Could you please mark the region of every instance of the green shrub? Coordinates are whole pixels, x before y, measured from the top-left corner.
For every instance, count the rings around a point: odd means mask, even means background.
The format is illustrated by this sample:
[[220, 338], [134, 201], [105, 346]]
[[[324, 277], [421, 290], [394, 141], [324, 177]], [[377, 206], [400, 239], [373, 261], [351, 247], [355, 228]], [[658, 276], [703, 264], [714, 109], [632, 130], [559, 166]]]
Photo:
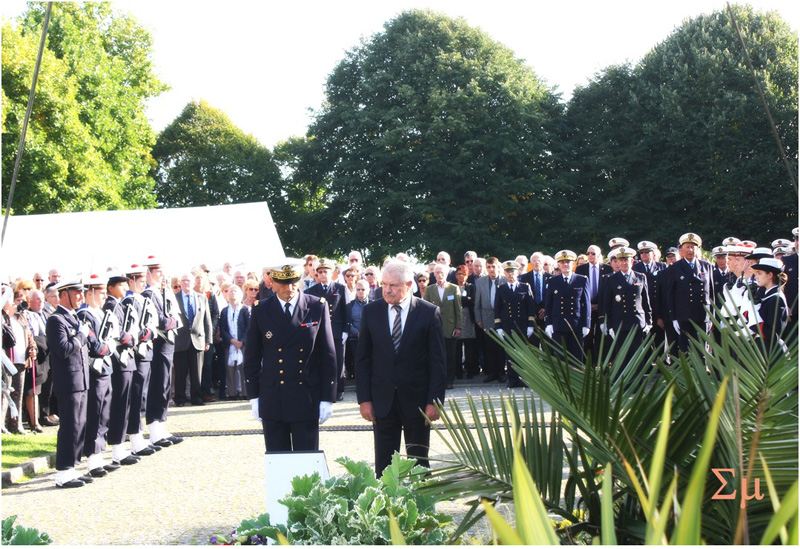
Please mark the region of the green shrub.
[[54, 543], [49, 535], [34, 528], [29, 528], [18, 525], [14, 526], [13, 524], [17, 517], [16, 514], [2, 520], [2, 545], [46, 545]]
[[391, 544], [390, 513], [395, 517], [406, 543], [414, 545], [433, 544], [444, 544], [453, 531], [452, 516], [435, 512], [436, 497], [419, 495], [417, 488], [423, 484], [427, 469], [415, 465], [415, 461], [395, 454], [391, 464], [378, 481], [371, 466], [365, 462], [355, 462], [346, 457], [335, 460], [346, 468], [348, 473], [322, 481], [318, 473], [296, 477], [292, 480], [292, 493], [280, 501], [288, 508], [287, 525], [272, 525], [266, 513], [254, 519], [246, 520], [231, 534], [230, 539], [220, 535], [212, 536], [210, 543], [229, 544], [264, 544], [268, 538], [280, 542], [279, 533], [290, 543], [302, 545], [376, 545]]

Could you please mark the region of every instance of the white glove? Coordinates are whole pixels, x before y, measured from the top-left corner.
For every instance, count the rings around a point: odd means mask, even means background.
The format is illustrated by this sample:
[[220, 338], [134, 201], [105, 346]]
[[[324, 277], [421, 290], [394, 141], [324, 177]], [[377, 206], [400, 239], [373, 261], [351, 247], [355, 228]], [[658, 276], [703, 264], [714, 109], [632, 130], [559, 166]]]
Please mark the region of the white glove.
[[504, 336], [504, 331], [501, 329], [497, 329], [496, 332], [498, 336], [498, 337], [503, 338]]
[[652, 328], [652, 325], [646, 325], [643, 330], [643, 331], [645, 335], [649, 334]]
[[526, 331], [526, 336], [529, 338], [533, 335], [534, 329], [533, 327], [528, 327]]
[[346, 332], [342, 334], [342, 343], [344, 344], [347, 340], [349, 336], [349, 333]]
[[608, 331], [608, 335], [613, 339], [615, 339], [615, 332], [613, 328], [609, 328]]
[[260, 420], [259, 404], [259, 400], [260, 399], [256, 398], [250, 400], [251, 406], [251, 411], [254, 419], [259, 420]]
[[548, 337], [552, 338], [554, 333], [554, 330], [552, 325], [547, 325], [545, 328], [545, 332]]
[[601, 323], [600, 328], [601, 333], [608, 335], [609, 333], [607, 329], [606, 330], [606, 325], [605, 323]]
[[584, 338], [589, 334], [590, 330], [590, 329], [585, 327], [583, 328], [582, 329], [582, 334]]
[[676, 319], [673, 323], [674, 330], [679, 334], [681, 333], [680, 325], [678, 321]]
[[80, 323], [80, 328], [79, 326], [78, 332], [82, 334], [86, 337], [88, 337], [88, 336], [91, 331], [88, 325], [84, 323]]
[[321, 401], [319, 409], [319, 423], [322, 424], [330, 418], [332, 414], [332, 402]]

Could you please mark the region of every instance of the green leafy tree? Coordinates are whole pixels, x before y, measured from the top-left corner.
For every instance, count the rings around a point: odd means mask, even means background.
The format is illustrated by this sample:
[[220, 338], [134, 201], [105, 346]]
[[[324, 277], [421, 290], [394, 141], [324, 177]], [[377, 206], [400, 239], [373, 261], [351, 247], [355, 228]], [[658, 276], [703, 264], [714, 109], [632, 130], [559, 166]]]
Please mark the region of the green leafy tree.
[[154, 173], [158, 203], [165, 207], [182, 207], [267, 201], [272, 209], [273, 216], [280, 217], [282, 205], [280, 172], [268, 148], [261, 145], [252, 135], [246, 134], [234, 125], [225, 113], [212, 107], [206, 101], [190, 102], [175, 120], [167, 126], [159, 136], [153, 151], [156, 166]]
[[[32, 118], [15, 198], [15, 213], [44, 213], [64, 211], [149, 207], [153, 206], [150, 150], [156, 137], [145, 115], [145, 101], [167, 89], [154, 73], [151, 56], [153, 38], [132, 17], [114, 11], [109, 3], [76, 3], [60, 2], [54, 4]], [[9, 104], [4, 103], [3, 160], [3, 182], [9, 184], [27, 100], [44, 16], [45, 4], [31, 2], [15, 28], [8, 26], [3, 31], [3, 89]], [[10, 51], [6, 53], [6, 30]]]
[[[701, 234], [710, 244], [731, 235], [763, 241], [774, 237], [776, 228], [795, 226], [797, 197], [777, 148], [729, 13], [722, 11], [688, 20], [633, 68], [611, 67], [588, 85], [576, 91], [566, 111], [571, 151], [564, 177], [573, 192], [574, 211], [586, 235], [607, 237], [618, 232], [634, 241], [643, 237], [666, 245], [674, 243], [677, 236], [689, 230]], [[733, 8], [790, 162], [796, 170], [798, 135], [798, 37], [776, 13], [759, 13], [748, 7]]]
[[446, 248], [457, 255], [468, 249], [488, 250], [503, 255], [529, 249], [531, 242], [540, 239], [550, 221], [554, 219], [548, 182], [552, 169], [549, 141], [562, 110], [555, 94], [510, 50], [464, 22], [427, 11], [407, 11], [387, 23], [383, 32], [348, 53], [327, 79], [327, 99], [308, 131], [309, 143], [297, 162], [324, 190], [327, 207], [319, 216], [321, 225], [328, 227], [325, 253], [342, 253], [367, 244], [368, 258], [405, 251], [425, 256]]

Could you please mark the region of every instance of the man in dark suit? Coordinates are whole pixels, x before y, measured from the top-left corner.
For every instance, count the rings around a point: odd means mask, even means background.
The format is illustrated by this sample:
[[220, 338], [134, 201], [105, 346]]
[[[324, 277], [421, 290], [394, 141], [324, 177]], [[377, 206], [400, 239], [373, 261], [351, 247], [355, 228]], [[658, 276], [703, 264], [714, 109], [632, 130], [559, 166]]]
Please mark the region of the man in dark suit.
[[591, 324], [590, 331], [584, 341], [584, 351], [591, 354], [594, 360], [597, 360], [601, 352], [600, 345], [602, 337], [601, 326], [604, 321], [603, 304], [600, 298], [603, 276], [613, 273], [611, 266], [603, 263], [600, 246], [590, 244], [586, 253], [588, 261], [575, 269], [575, 273], [587, 277], [591, 306]]
[[59, 402], [60, 425], [57, 438], [55, 483], [57, 487], [66, 488], [80, 487], [92, 482], [92, 477], [82, 475], [75, 470], [75, 465], [80, 461], [84, 446], [86, 431], [87, 397], [89, 386], [89, 362], [88, 349], [91, 337], [98, 355], [108, 354], [108, 348], [97, 342], [96, 338], [90, 327], [77, 319], [75, 311], [84, 303], [83, 286], [80, 281], [68, 281], [58, 284], [59, 305], [48, 319], [46, 326], [47, 343], [50, 350], [50, 364], [53, 375], [53, 390]]
[[[518, 275], [521, 265], [515, 261], [507, 261], [502, 264], [506, 280], [497, 289], [494, 306], [494, 328], [501, 337], [506, 333], [516, 333], [524, 338], [529, 338], [533, 335], [536, 312], [535, 306], [530, 286], [517, 280]], [[509, 388], [522, 387], [522, 382], [506, 354], [505, 361]]]
[[434, 404], [444, 400], [446, 379], [446, 356], [441, 315], [437, 307], [411, 295], [413, 271], [407, 263], [396, 261], [385, 266], [383, 273], [383, 300], [370, 303], [363, 308], [356, 359], [356, 376], [357, 396], [362, 417], [373, 424], [376, 473], [379, 477], [391, 461], [392, 454], [400, 450], [401, 432], [405, 439], [406, 454], [419, 458], [420, 465], [429, 466], [427, 458], [430, 439], [430, 423], [440, 418]]
[[666, 264], [655, 260], [655, 255], [657, 251], [657, 245], [650, 241], [640, 241], [637, 245], [640, 261], [634, 263], [632, 270], [638, 273], [644, 274], [647, 281], [647, 285], [648, 299], [651, 307], [653, 323], [652, 332], [654, 336], [654, 344], [657, 349], [664, 349], [665, 341], [665, 334], [664, 329], [657, 325], [656, 322], [660, 310], [657, 290], [656, 275], [667, 268]]
[[618, 272], [611, 275], [607, 278], [608, 291], [604, 295], [605, 301], [603, 308], [608, 331], [618, 348], [631, 332], [635, 333], [627, 354], [626, 364], [640, 346], [644, 337], [650, 330], [652, 326], [652, 317], [646, 275], [632, 270], [633, 258], [636, 252], [631, 248], [624, 247], [617, 250], [617, 261], [620, 268]]
[[693, 233], [685, 233], [679, 240], [682, 259], [674, 263], [668, 270], [670, 275], [666, 280], [667, 284], [666, 291], [669, 317], [677, 334], [679, 351], [688, 352], [689, 338], [695, 338], [698, 329], [708, 332], [710, 325], [709, 309], [714, 301], [714, 282], [710, 263], [701, 259], [698, 250], [702, 245], [701, 237]]
[[273, 268], [270, 273], [276, 295], [253, 306], [244, 349], [244, 370], [246, 389], [254, 416], [261, 419], [267, 452], [315, 451], [319, 450], [319, 425], [328, 419], [332, 412], [332, 404], [336, 396], [338, 372], [329, 312], [326, 299], [300, 292], [302, 273], [302, 262], [293, 262]]
[[336, 266], [328, 259], [320, 259], [317, 269], [317, 284], [306, 290], [306, 294], [322, 298], [327, 302], [330, 313], [331, 327], [336, 355], [338, 380], [337, 385], [337, 401], [341, 401], [343, 397], [344, 385], [344, 344], [349, 335], [345, 330], [347, 320], [346, 313], [346, 289], [344, 285], [331, 280], [331, 276]]
[[185, 395], [187, 372], [190, 380], [190, 392], [192, 405], [205, 405], [201, 391], [201, 379], [204, 360], [204, 354], [209, 348], [213, 340], [213, 329], [210, 312], [206, 295], [193, 291], [194, 277], [187, 272], [180, 277], [181, 290], [175, 296], [180, 314], [180, 327], [177, 331], [175, 342], [174, 362], [175, 378], [175, 402], [177, 406], [184, 406], [186, 399]]
[[591, 306], [589, 295], [587, 278], [583, 276], [572, 272], [572, 267], [576, 258], [576, 254], [570, 250], [560, 250], [555, 257], [562, 275], [553, 276], [549, 281], [545, 297], [546, 334], [553, 339], [560, 345], [566, 345], [567, 351], [578, 359], [583, 361], [583, 342], [590, 329], [591, 318], [590, 314]]

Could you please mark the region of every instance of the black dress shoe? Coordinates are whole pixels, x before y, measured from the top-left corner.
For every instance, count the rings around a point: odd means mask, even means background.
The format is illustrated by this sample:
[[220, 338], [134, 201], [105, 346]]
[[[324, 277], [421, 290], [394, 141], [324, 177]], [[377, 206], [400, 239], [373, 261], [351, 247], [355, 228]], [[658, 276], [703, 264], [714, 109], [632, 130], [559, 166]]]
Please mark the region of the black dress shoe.
[[338, 394], [336, 400], [339, 401], [343, 401], [344, 397], [343, 394]]
[[89, 473], [92, 477], [97, 478], [101, 478], [107, 475], [109, 473], [102, 467], [97, 467], [97, 468], [90, 470]]
[[138, 457], [145, 456], [149, 456], [155, 453], [155, 450], [152, 449], [148, 446], [141, 450], [134, 452], [132, 452], [133, 455]]
[[62, 484], [56, 484], [57, 488], [76, 488], [84, 486], [86, 483], [79, 479], [74, 479], [69, 481]]
[[446, 389], [449, 390], [454, 388], [453, 384], [451, 383], [447, 383], [446, 385]]
[[166, 438], [173, 444], [172, 445], [181, 443], [184, 439], [181, 437], [173, 435], [170, 436]]
[[179, 402], [175, 402], [175, 406], [177, 407], [181, 407], [185, 406], [186, 402], [185, 401], [181, 401]]
[[194, 406], [204, 406], [205, 404], [206, 403], [202, 401], [204, 400], [194, 400], [190, 403]]
[[127, 456], [121, 460], [112, 462], [115, 464], [122, 465], [128, 466], [126, 465], [131, 465], [135, 464], [139, 462], [139, 458], [135, 456], [131, 455]]
[[86, 475], [83, 475], [79, 477], [79, 481], [80, 480], [86, 484], [92, 483], [94, 479], [90, 476]]
[[496, 378], [496, 379], [498, 382], [503, 383], [507, 381], [507, 377], [505, 375], [501, 375]]
[[498, 380], [498, 377], [494, 375], [488, 375], [483, 381], [483, 383], [488, 383], [493, 382]]
[[162, 448], [159, 446], [151, 444], [147, 447], [151, 449], [155, 452], [160, 451], [161, 451]]
[[524, 386], [522, 382], [520, 381], [516, 381], [512, 382], [509, 382], [507, 386], [509, 388], [520, 388]]
[[58, 426], [60, 422], [53, 421], [48, 418], [49, 417], [45, 417], [40, 420], [41, 425], [50, 427], [51, 426]]
[[172, 441], [167, 438], [165, 438], [154, 442], [153, 444], [159, 446], [163, 448], [171, 446], [173, 444]]
[[106, 471], [111, 472], [118, 470], [121, 466], [119, 464], [111, 463], [103, 466], [103, 467]]

